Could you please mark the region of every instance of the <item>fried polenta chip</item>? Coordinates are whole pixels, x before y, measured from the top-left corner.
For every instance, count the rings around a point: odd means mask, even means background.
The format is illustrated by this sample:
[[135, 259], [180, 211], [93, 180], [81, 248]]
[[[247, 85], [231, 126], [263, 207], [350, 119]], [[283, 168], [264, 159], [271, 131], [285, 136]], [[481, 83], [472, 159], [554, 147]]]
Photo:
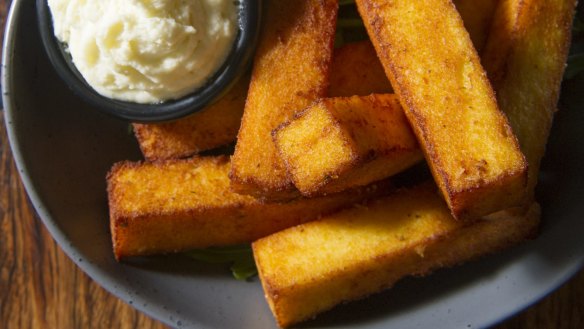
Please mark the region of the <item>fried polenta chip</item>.
[[478, 53], [480, 54], [486, 43], [496, 7], [500, 0], [453, 0], [453, 2], [461, 16], [465, 26]]
[[519, 11], [524, 6], [524, 0], [500, 0], [495, 10], [495, 12], [484, 50], [481, 54], [481, 59], [494, 90], [497, 90], [497, 87], [505, 74], [507, 59], [515, 41], [517, 35], [517, 31], [515, 31], [517, 27]]
[[133, 124], [134, 131], [141, 150], [145, 158], [150, 161], [168, 159], [186, 158], [204, 151], [220, 147], [235, 141], [237, 133], [239, 129], [249, 82], [249, 77], [244, 77], [234, 85], [230, 91], [219, 100], [202, 111], [168, 123], [152, 124]]
[[[341, 97], [357, 95], [365, 96], [374, 93], [392, 93], [393, 90], [380, 62], [373, 46], [369, 40], [347, 43], [338, 48], [334, 52], [330, 78], [329, 97]], [[476, 49], [480, 54], [486, 42], [496, 6], [500, 0], [455, 0], [454, 3], [462, 18]]]
[[529, 164], [528, 181], [528, 193], [532, 199], [537, 181], [540, 165], [558, 101], [562, 79], [568, 54], [571, 37], [571, 28], [577, 0], [501, 0], [498, 12], [497, 23], [493, 27], [483, 59], [485, 67], [496, 91], [500, 108], [505, 112], [516, 135]]
[[454, 216], [460, 219], [475, 219], [498, 210], [522, 204], [526, 197], [527, 164], [516, 139], [504, 115], [498, 108], [494, 94], [460, 16], [450, 0], [426, 1], [394, 0], [356, 0], [358, 8], [381, 61], [420, 143], [435, 179]]
[[387, 78], [373, 46], [369, 40], [364, 41], [348, 43], [334, 50], [333, 59], [330, 76], [329, 97], [346, 97], [356, 95], [365, 96], [374, 93], [380, 94], [392, 92], [391, 84]]
[[260, 42], [256, 52], [251, 83], [246, 103], [240, 131], [232, 160], [231, 180], [234, 191], [270, 199], [284, 199], [298, 196], [297, 192], [287, 175], [284, 163], [278, 155], [271, 137], [272, 130], [317, 99], [326, 96], [333, 48], [338, 1], [330, 0], [319, 1], [315, 0], [285, 1], [268, 1]]
[[321, 99], [297, 115], [295, 119], [279, 127], [273, 133], [276, 146], [296, 187], [306, 196], [322, 195], [341, 191], [358, 186], [363, 186], [398, 173], [424, 158], [397, 97], [392, 94], [373, 94], [368, 96], [341, 97]]
[[171, 160], [148, 163], [123, 162], [115, 164], [107, 178], [111, 229], [115, 256], [118, 260], [126, 257], [176, 252], [213, 246], [223, 246], [251, 242], [258, 238], [301, 223], [376, 196], [386, 194], [390, 189], [389, 183], [385, 182], [335, 195], [309, 199], [302, 198], [286, 203], [264, 203], [250, 196], [240, 195], [231, 191], [228, 175], [230, 164], [228, 156], [213, 157], [197, 157], [185, 160]]
[[279, 326], [286, 327], [312, 317], [341, 303], [361, 298], [391, 287], [403, 277], [425, 275], [438, 268], [452, 266], [508, 247], [535, 235], [539, 222], [539, 207], [535, 203], [528, 212], [504, 211], [472, 223], [455, 220], [433, 184], [427, 184], [407, 190], [402, 190], [390, 196], [373, 201], [366, 205], [347, 210], [270, 235], [253, 243], [254, 255], [266, 298]]

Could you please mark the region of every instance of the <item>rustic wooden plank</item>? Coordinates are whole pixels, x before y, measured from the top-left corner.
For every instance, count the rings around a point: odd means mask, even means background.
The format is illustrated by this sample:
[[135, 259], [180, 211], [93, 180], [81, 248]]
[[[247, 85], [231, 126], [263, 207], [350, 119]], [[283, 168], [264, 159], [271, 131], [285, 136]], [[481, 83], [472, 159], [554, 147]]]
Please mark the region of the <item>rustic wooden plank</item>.
[[107, 292], [80, 270], [64, 253], [51, 237], [36, 214], [26, 195], [13, 161], [6, 135], [3, 112], [0, 112], [0, 328], [137, 328], [155, 329], [166, 328], [163, 324], [146, 316]]

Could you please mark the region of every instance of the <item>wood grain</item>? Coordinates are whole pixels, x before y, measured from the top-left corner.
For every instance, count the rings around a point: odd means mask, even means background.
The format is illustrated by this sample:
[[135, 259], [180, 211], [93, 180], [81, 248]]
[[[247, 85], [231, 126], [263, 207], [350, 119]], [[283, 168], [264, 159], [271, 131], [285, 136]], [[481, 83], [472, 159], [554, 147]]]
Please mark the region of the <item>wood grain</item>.
[[[135, 310], [106, 291], [95, 283], [77, 267], [61, 250], [51, 237], [37, 216], [28, 199], [22, 185], [9, 148], [4, 121], [4, 113], [0, 110], [0, 327], [7, 328], [167, 328], [164, 325]], [[501, 329], [534, 328], [538, 329], [557, 328], [563, 329], [574, 328], [584, 328], [584, 272], [580, 272], [571, 281], [536, 305], [495, 327]], [[6, 9], [11, 1], [0, 0], [0, 24], [4, 25]]]
[[5, 328], [166, 328], [164, 325], [135, 310], [100, 287], [79, 269], [74, 264], [56, 244], [37, 216], [28, 199], [21, 183], [10, 152], [4, 124], [3, 114], [0, 118], [0, 327]]
[[[107, 292], [95, 283], [77, 267], [60, 249], [37, 216], [27, 197], [13, 160], [8, 143], [4, 120], [4, 112], [0, 110], [0, 328], [167, 328], [164, 325], [139, 312]], [[8, 7], [11, 1], [0, 0], [0, 23], [3, 31]]]

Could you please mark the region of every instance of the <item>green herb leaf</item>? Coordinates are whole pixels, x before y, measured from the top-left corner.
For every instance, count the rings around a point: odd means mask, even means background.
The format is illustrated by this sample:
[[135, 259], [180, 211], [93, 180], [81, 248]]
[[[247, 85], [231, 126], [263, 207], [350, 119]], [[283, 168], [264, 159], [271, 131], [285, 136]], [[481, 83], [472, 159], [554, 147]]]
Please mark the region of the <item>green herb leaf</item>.
[[239, 259], [238, 261], [234, 262], [230, 269], [231, 269], [233, 276], [238, 280], [246, 280], [251, 277], [257, 275], [257, 270], [255, 262], [252, 254], [250, 257], [246, 258]]
[[236, 245], [238, 246], [220, 247], [216, 247], [204, 249], [195, 249], [184, 253], [188, 256], [199, 261], [214, 264], [231, 264], [230, 268], [234, 277], [239, 280], [245, 280], [257, 274], [257, 270], [250, 245]]

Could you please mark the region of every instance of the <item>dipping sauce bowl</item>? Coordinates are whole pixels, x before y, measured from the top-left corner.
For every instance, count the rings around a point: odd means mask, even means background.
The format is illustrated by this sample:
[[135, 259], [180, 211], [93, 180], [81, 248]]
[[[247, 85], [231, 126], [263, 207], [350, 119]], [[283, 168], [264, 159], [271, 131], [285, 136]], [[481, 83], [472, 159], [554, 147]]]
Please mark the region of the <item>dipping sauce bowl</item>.
[[52, 17], [47, 0], [36, 0], [37, 13], [41, 38], [45, 49], [50, 61], [61, 78], [75, 94], [93, 107], [115, 117], [133, 122], [150, 123], [174, 120], [199, 111], [221, 98], [248, 69], [252, 61], [258, 38], [261, 24], [262, 0], [240, 0], [238, 4], [238, 30], [232, 47], [225, 61], [215, 73], [209, 77], [205, 84], [191, 93], [178, 99], [151, 104], [136, 103], [108, 98], [95, 91], [85, 80], [75, 66], [70, 55], [66, 50], [66, 45], [58, 40], [54, 33]]

